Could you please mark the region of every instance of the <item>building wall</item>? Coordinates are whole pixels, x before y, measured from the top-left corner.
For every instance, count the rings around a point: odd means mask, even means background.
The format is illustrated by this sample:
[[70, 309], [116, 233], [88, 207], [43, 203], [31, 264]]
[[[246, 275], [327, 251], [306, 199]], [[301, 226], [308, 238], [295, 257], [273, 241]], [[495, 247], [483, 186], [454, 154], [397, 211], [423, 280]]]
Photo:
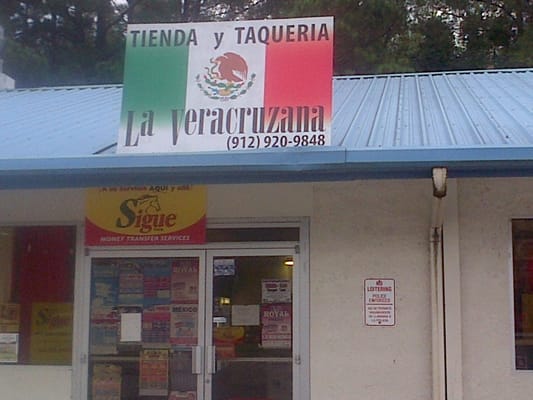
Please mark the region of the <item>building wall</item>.
[[[28, 224], [81, 223], [84, 209], [84, 195], [82, 190], [20, 190], [18, 191], [0, 191], [0, 225], [19, 224]], [[0, 391], [2, 400], [24, 400], [31, 399], [54, 400], [71, 400], [72, 367], [64, 366], [46, 366], [0, 365]]]
[[[431, 184], [429, 180], [395, 181], [384, 180], [306, 184], [252, 185], [217, 185], [209, 187], [208, 215], [210, 219], [237, 218], [310, 216], [310, 233], [311, 395], [312, 400], [334, 398], [339, 400], [400, 398], [425, 400], [431, 398], [431, 315], [429, 295], [429, 269], [428, 238], [431, 214]], [[513, 354], [510, 217], [533, 217], [533, 181], [526, 179], [469, 179], [458, 182], [461, 283], [462, 342], [464, 399], [528, 399], [533, 388], [531, 373], [514, 371]], [[84, 221], [84, 190], [0, 191], [0, 225], [26, 223], [71, 223]], [[32, 367], [1, 365], [0, 370], [0, 388], [3, 400], [35, 398], [61, 400], [70, 399], [71, 367]], [[396, 327], [367, 327], [364, 322], [364, 280], [368, 278], [391, 278], [396, 282]]]
[[0, 365], [0, 390], [2, 400], [26, 400], [30, 399], [49, 400], [71, 400], [71, 384], [72, 368], [68, 367], [44, 366], [20, 366]]
[[530, 399], [533, 391], [533, 371], [515, 371], [514, 366], [514, 347], [512, 277], [511, 217], [533, 217], [533, 179], [505, 179], [474, 179], [462, 180], [459, 185], [460, 250], [463, 341], [463, 377], [464, 399], [516, 399]]
[[[431, 326], [429, 292], [429, 271], [428, 238], [431, 210], [431, 183], [425, 180], [415, 181], [369, 181], [323, 184], [315, 186], [313, 217], [311, 223], [311, 385], [312, 399], [396, 399], [426, 400], [430, 398], [431, 380]], [[383, 278], [396, 279], [396, 327], [365, 326], [363, 285], [366, 278]]]

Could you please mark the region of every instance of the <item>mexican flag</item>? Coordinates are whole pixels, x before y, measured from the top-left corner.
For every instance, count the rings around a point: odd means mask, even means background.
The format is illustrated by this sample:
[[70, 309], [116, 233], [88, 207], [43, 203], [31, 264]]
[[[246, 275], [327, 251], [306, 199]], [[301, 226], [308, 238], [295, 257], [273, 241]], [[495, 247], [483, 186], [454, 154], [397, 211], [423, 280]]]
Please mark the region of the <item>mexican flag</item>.
[[122, 109], [117, 152], [130, 153], [221, 151], [285, 147], [322, 146], [330, 144], [331, 119], [333, 36], [333, 17], [319, 17], [315, 18], [204, 23], [132, 25], [128, 26]]

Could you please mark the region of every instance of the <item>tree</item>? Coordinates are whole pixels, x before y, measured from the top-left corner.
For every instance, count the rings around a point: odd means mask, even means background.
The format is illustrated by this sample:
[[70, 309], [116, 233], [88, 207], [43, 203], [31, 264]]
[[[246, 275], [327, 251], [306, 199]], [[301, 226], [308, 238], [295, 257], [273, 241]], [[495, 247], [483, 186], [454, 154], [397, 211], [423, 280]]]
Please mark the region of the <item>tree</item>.
[[531, 37], [533, 10], [533, 2], [529, 0], [438, 0], [436, 1], [424, 1], [423, 9], [436, 11], [446, 18], [456, 34], [456, 51], [457, 55], [454, 68], [463, 69], [513, 67], [532, 66], [531, 58], [526, 53]]
[[296, 2], [289, 2], [280, 10], [284, 15], [296, 16], [335, 15], [335, 57], [334, 68], [336, 74], [360, 74], [403, 71], [412, 70], [409, 60], [403, 55], [401, 50], [405, 49], [408, 38], [408, 24], [407, 11], [404, 0], [381, 0], [363, 1], [341, 0], [305, 0]]
[[4, 52], [4, 71], [16, 79], [18, 87], [120, 82], [122, 78], [124, 43], [124, 34], [127, 23], [184, 22], [331, 15], [335, 16], [335, 50], [334, 69], [336, 74], [374, 74], [379, 73], [503, 67], [523, 67], [532, 65], [532, 35], [533, 1], [529, 0], [297, 0], [284, 2], [277, 0], [227, 0], [222, 2], [210, 0], [1, 0], [0, 5], [0, 22], [6, 29], [7, 43]]
[[0, 7], [0, 17], [8, 34], [5, 59], [5, 71], [16, 79], [18, 86], [94, 83], [102, 79], [119, 81], [118, 68], [113, 68], [122, 58], [123, 27], [118, 23], [108, 24], [118, 12], [108, 0], [75, 0], [71, 1], [51, 0], [46, 1], [36, 0], [22, 2], [7, 0]]
[[0, 7], [0, 24], [5, 25], [8, 38], [5, 59], [5, 72], [15, 78], [19, 87], [51, 85], [64, 85], [121, 82], [122, 77], [124, 45], [124, 34], [127, 23], [187, 22], [194, 21], [223, 20], [241, 18], [265, 17], [275, 2], [265, 1], [233, 0], [222, 2], [211, 0], [130, 0], [119, 2], [115, 0], [2, 0]]
[[417, 46], [412, 53], [412, 60], [416, 71], [439, 71], [451, 69], [453, 65], [454, 61], [455, 50], [453, 33], [448, 25], [440, 18], [435, 15], [429, 18], [421, 21], [412, 28], [413, 35], [418, 41]]

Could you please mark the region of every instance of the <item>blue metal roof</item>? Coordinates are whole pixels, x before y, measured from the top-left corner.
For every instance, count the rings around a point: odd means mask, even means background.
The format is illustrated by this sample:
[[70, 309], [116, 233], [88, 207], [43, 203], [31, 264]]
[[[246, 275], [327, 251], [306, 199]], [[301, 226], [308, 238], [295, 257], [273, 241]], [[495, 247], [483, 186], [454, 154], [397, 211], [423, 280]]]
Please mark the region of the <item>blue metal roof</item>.
[[29, 89], [0, 91], [0, 188], [71, 187], [148, 183], [221, 183], [336, 180], [381, 178], [429, 177], [433, 166], [447, 166], [450, 176], [533, 176], [533, 69], [336, 77], [334, 82], [332, 146], [327, 148], [297, 148], [273, 150], [175, 154], [152, 154], [136, 155], [114, 154], [120, 114], [122, 87], [117, 85]]
[[505, 71], [488, 71], [360, 77], [336, 78], [334, 84], [334, 100], [335, 104], [334, 129], [336, 144], [351, 149], [381, 148], [458, 147], [525, 145], [533, 145], [533, 70], [509, 70]]
[[20, 158], [88, 156], [99, 152], [115, 142], [118, 131], [121, 106], [122, 88], [118, 86], [96, 86], [92, 87], [74, 87], [27, 89], [0, 91], [0, 136], [2, 144], [0, 148], [0, 158]]

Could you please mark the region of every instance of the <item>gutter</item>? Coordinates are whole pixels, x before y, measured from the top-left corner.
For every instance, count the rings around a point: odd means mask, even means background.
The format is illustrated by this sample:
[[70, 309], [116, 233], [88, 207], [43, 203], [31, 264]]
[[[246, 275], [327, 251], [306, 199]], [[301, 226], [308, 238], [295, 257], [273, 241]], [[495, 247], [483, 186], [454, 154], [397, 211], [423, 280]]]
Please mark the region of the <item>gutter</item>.
[[429, 235], [430, 269], [430, 277], [431, 283], [430, 287], [432, 327], [432, 400], [447, 400], [446, 363], [445, 313], [444, 296], [444, 265], [442, 249], [443, 247], [443, 205], [447, 190], [447, 168], [432, 168], [433, 196], [431, 224]]
[[533, 176], [533, 146], [496, 148], [398, 149], [384, 149], [348, 150], [342, 147], [308, 147], [253, 151], [188, 153], [108, 154], [72, 156], [0, 158], [0, 189], [73, 188], [79, 187], [160, 184], [224, 184], [337, 181], [364, 179], [404, 179], [429, 178], [429, 172], [436, 164], [447, 169], [450, 177], [457, 178], [466, 177]]

